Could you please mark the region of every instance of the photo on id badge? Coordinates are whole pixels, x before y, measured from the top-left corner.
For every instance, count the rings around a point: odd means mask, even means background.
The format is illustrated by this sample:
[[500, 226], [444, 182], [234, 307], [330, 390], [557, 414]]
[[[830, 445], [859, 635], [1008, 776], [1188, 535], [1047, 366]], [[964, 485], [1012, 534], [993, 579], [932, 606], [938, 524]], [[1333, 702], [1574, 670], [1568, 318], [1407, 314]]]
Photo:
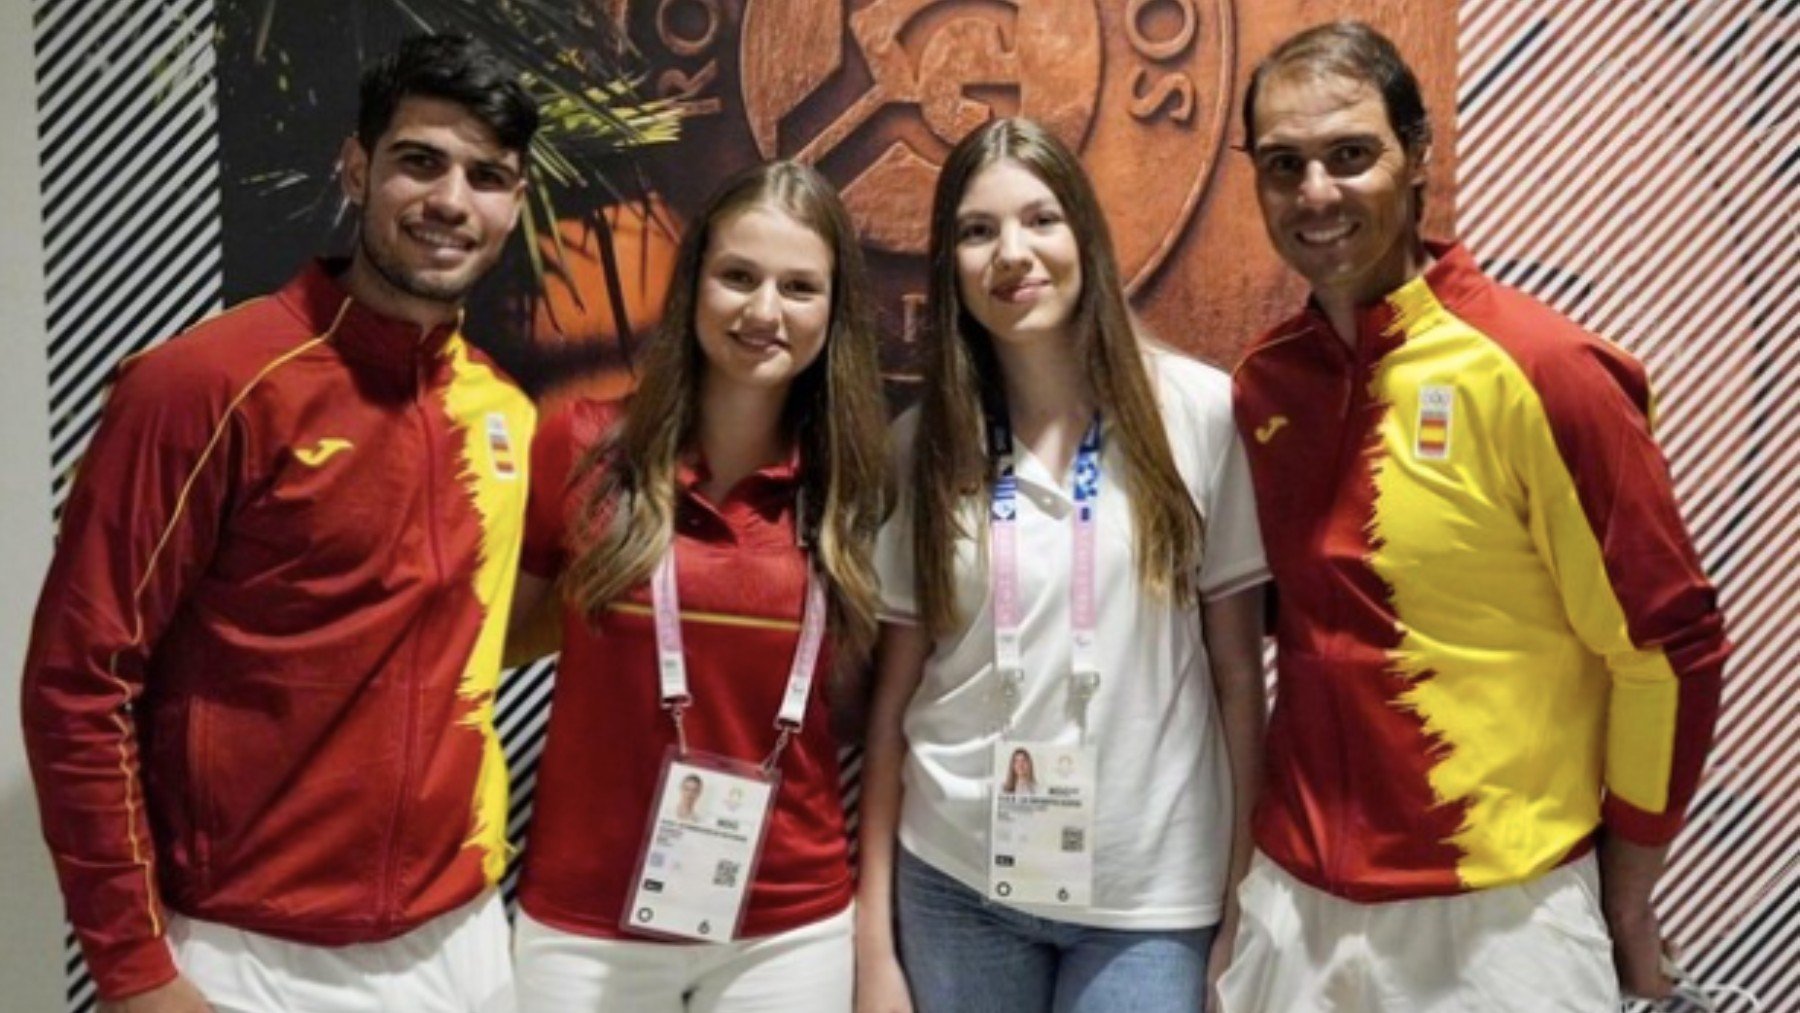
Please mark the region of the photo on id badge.
[[704, 941], [728, 942], [737, 936], [774, 797], [778, 776], [728, 758], [696, 753], [678, 755], [672, 750], [663, 765], [659, 788], [647, 821], [645, 840], [622, 922], [627, 929], [646, 934]]
[[994, 790], [992, 795], [988, 897], [1012, 903], [1086, 907], [1091, 901], [1092, 860], [1091, 845], [1094, 811], [1095, 759], [1092, 747], [1002, 740], [995, 745]]

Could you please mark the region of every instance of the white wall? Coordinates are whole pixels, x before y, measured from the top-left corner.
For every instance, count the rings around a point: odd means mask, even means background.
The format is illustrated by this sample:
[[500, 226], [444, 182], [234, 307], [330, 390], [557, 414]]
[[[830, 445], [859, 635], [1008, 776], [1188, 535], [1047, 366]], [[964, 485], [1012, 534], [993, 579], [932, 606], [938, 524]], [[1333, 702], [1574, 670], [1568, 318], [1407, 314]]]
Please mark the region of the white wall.
[[2, 0], [0, 8], [0, 128], [0, 222], [0, 320], [4, 320], [5, 368], [0, 370], [0, 855], [5, 857], [0, 883], [0, 1004], [9, 1010], [49, 1011], [62, 1009], [62, 910], [40, 831], [19, 735], [18, 684], [32, 610], [51, 546], [47, 416], [47, 358], [38, 177], [32, 16], [29, 0]]

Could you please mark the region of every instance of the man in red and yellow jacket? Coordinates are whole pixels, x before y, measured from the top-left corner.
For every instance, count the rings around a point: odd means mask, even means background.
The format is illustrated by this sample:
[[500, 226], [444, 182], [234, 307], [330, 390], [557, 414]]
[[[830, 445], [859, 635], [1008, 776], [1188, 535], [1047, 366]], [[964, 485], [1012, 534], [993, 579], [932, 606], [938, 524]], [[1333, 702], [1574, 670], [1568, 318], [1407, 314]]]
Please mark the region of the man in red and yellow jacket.
[[1416, 80], [1390, 42], [1364, 25], [1339, 22], [1287, 40], [1257, 67], [1245, 103], [1245, 126], [1266, 228], [1276, 249], [1314, 288], [1308, 309], [1255, 341], [1235, 373], [1235, 413], [1249, 453], [1265, 544], [1278, 592], [1278, 689], [1254, 831], [1262, 857], [1245, 886], [1234, 961], [1221, 986], [1227, 1010], [1617, 1010], [1619, 993], [1668, 995], [1651, 893], [1699, 778], [1711, 737], [1727, 649], [1720, 612], [1677, 511], [1666, 464], [1651, 436], [1651, 398], [1644, 369], [1630, 356], [1526, 296], [1489, 280], [1462, 246], [1425, 243], [1418, 230], [1430, 130]]
[[417, 36], [364, 75], [358, 133], [343, 146], [343, 191], [360, 216], [354, 257], [311, 265], [275, 294], [234, 308], [123, 364], [63, 515], [59, 543], [37, 610], [23, 687], [24, 728], [45, 830], [72, 921], [105, 1004], [121, 1010], [496, 1010], [511, 1003], [504, 914], [494, 887], [504, 867], [507, 780], [491, 714], [520, 542], [534, 410], [528, 399], [459, 331], [464, 294], [494, 263], [522, 208], [526, 150], [538, 120], [529, 95], [491, 54], [463, 37]]

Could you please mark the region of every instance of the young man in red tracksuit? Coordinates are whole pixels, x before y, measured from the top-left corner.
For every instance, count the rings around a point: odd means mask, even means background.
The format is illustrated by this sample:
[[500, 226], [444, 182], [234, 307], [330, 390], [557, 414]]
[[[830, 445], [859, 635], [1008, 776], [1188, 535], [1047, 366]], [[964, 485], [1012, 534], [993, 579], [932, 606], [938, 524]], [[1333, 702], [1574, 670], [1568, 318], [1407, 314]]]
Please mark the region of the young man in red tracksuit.
[[1650, 389], [1640, 363], [1531, 299], [1489, 280], [1462, 246], [1425, 243], [1418, 230], [1430, 129], [1416, 79], [1390, 42], [1364, 25], [1338, 22], [1287, 40], [1257, 67], [1245, 100], [1245, 126], [1266, 228], [1280, 256], [1313, 285], [1310, 307], [1254, 342], [1234, 375], [1235, 413], [1248, 450], [1263, 536], [1279, 597], [1279, 691], [1268, 734], [1265, 786], [1253, 824], [1260, 856], [1240, 893], [1242, 914], [1232, 964], [1220, 987], [1228, 1011], [1304, 1011], [1617, 1010], [1620, 990], [1656, 998], [1670, 993], [1650, 896], [1701, 772], [1716, 715], [1726, 645], [1720, 613], [1677, 511], [1666, 465], [1650, 433]]
[[356, 250], [348, 262], [318, 261], [272, 295], [238, 306], [123, 364], [70, 498], [34, 625], [23, 688], [24, 727], [47, 843], [104, 1008], [126, 1011], [503, 1010], [512, 1004], [505, 918], [494, 887], [505, 864], [506, 773], [491, 714], [520, 538], [534, 410], [526, 397], [459, 332], [463, 297], [495, 261], [522, 208], [526, 151], [538, 120], [531, 98], [493, 55], [463, 37], [417, 36], [364, 74], [358, 130], [342, 148], [343, 191], [360, 216]]

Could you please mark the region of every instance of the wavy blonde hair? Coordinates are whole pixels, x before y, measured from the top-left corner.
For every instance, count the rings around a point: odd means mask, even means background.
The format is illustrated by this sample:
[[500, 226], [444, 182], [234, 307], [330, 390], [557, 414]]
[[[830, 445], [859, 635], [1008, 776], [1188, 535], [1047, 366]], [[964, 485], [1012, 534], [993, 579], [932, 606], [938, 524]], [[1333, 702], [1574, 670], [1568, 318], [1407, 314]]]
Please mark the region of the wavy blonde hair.
[[1091, 184], [1073, 153], [1049, 132], [1029, 119], [1007, 118], [991, 122], [964, 139], [949, 155], [935, 187], [930, 230], [929, 323], [924, 351], [925, 379], [913, 472], [916, 573], [922, 617], [934, 635], [953, 631], [960, 623], [954, 596], [954, 542], [961, 537], [985, 537], [985, 522], [976, 533], [965, 529], [965, 508], [974, 500], [985, 508], [994, 478], [986, 440], [986, 419], [1008, 417], [1003, 378], [991, 335], [965, 308], [959, 286], [956, 257], [957, 211], [971, 179], [981, 170], [1003, 160], [1013, 162], [1043, 181], [1063, 208], [1078, 244], [1083, 283], [1070, 327], [1106, 426], [1106, 439], [1122, 450], [1122, 478], [1131, 504], [1137, 573], [1145, 589], [1187, 605], [1197, 601], [1194, 570], [1203, 546], [1203, 521], [1176, 467], [1138, 339], [1131, 324], [1108, 227]]
[[588, 488], [582, 516], [600, 525], [596, 535], [576, 547], [565, 581], [565, 597], [588, 613], [596, 612], [647, 580], [673, 540], [678, 462], [695, 440], [700, 386], [706, 362], [693, 326], [697, 287], [713, 230], [725, 219], [754, 207], [776, 208], [819, 235], [833, 252], [830, 317], [823, 352], [792, 382], [781, 421], [786, 435], [798, 444], [801, 497], [795, 520], [830, 588], [829, 627], [838, 674], [852, 676], [869, 656], [877, 630], [878, 585], [873, 563], [873, 541], [886, 504], [886, 418], [864, 264], [855, 231], [837, 193], [815, 170], [788, 160], [762, 164], [730, 178], [717, 190], [681, 240], [659, 330], [644, 350], [642, 379], [619, 424], [588, 451], [575, 469], [576, 488]]

